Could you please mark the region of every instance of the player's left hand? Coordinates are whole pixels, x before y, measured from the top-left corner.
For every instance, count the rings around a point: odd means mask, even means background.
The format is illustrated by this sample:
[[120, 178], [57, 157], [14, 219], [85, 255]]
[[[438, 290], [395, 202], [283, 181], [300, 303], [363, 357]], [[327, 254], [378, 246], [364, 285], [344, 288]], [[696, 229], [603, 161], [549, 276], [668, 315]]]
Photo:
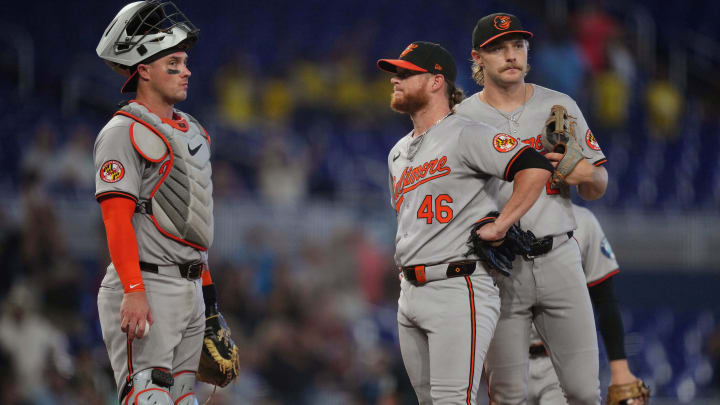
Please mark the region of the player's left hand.
[[[564, 182], [572, 186], [592, 180], [595, 167], [589, 163], [586, 159], [581, 159], [569, 174], [564, 178]], [[549, 152], [544, 155], [551, 163], [556, 168], [564, 156], [564, 154], [553, 152]]]

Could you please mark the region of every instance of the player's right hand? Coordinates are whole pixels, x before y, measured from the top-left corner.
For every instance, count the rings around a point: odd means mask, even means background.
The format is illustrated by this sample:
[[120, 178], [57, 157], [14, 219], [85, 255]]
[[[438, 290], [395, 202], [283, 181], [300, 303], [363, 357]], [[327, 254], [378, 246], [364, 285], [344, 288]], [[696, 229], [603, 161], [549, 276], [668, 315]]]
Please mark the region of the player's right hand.
[[496, 222], [492, 222], [479, 228], [476, 232], [479, 238], [484, 241], [491, 242], [491, 245], [495, 246], [499, 246], [502, 242], [506, 234], [507, 230], [500, 227]]
[[154, 322], [145, 291], [125, 293], [121, 305], [120, 318], [121, 316], [121, 331], [128, 334], [128, 341], [131, 342], [136, 338], [140, 339], [145, 336], [145, 327], [146, 319], [151, 326]]

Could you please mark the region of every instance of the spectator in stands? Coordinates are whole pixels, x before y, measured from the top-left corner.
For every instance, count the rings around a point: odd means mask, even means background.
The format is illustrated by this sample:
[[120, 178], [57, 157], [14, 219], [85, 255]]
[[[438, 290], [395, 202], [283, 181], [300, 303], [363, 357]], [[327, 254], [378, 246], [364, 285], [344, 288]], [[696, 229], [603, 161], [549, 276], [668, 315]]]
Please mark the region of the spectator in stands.
[[78, 124], [73, 130], [68, 139], [61, 147], [57, 156], [53, 157], [56, 166], [53, 171], [49, 173], [50, 187], [58, 193], [67, 196], [81, 196], [88, 195], [94, 188], [94, 165], [92, 159], [92, 147], [95, 135], [90, 130], [88, 126], [84, 124]]
[[[258, 160], [258, 182], [262, 197], [268, 202], [277, 206], [290, 207], [297, 206], [299, 202], [303, 201], [306, 195], [308, 182], [308, 172], [309, 164], [306, 149], [298, 139], [294, 139], [291, 131], [282, 127], [273, 127], [268, 130], [274, 132], [266, 134], [265, 144]], [[267, 113], [276, 114], [281, 113], [271, 108]]]
[[73, 361], [68, 351], [66, 336], [49, 322], [37, 309], [37, 298], [27, 285], [20, 283], [16, 283], [2, 306], [2, 312], [0, 316], [0, 348], [10, 357], [15, 377], [19, 385], [19, 392], [22, 399], [29, 401], [41, 401], [49, 396], [49, 381], [43, 377], [49, 372], [54, 373], [65, 379], [69, 379], [74, 371]]
[[657, 72], [654, 78], [648, 85], [645, 91], [645, 102], [651, 135], [659, 139], [675, 139], [680, 136], [679, 129], [679, 123], [684, 106], [684, 98], [680, 91], [667, 77], [667, 70], [664, 65], [659, 64], [657, 68]]
[[606, 56], [607, 42], [615, 37], [617, 34], [618, 25], [614, 18], [604, 11], [600, 4], [600, 0], [594, 0], [585, 4], [578, 14], [570, 19], [574, 24], [577, 34], [577, 38], [583, 50], [584, 56], [588, 65], [593, 73], [601, 72], [607, 68], [607, 60]]
[[257, 90], [256, 85], [258, 79], [250, 63], [241, 55], [237, 54], [229, 62], [219, 68], [215, 77], [216, 91], [220, 116], [226, 124], [236, 129], [245, 129], [254, 123], [256, 119], [256, 106]]
[[536, 79], [535, 81], [543, 86], [568, 94], [575, 100], [583, 100], [585, 96], [583, 91], [588, 69], [586, 60], [579, 45], [574, 39], [571, 31], [572, 25], [566, 22], [548, 25], [548, 40], [541, 43], [535, 51], [532, 63], [531, 73]]

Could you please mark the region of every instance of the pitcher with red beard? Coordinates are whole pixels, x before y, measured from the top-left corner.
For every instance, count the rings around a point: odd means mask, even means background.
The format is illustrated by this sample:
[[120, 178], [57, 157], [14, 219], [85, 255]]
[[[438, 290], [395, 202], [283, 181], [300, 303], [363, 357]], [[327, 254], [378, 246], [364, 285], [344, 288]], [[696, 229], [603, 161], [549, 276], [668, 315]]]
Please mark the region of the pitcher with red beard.
[[[392, 73], [393, 92], [390, 105], [393, 110], [410, 115], [414, 127], [391, 150], [388, 157], [391, 207], [396, 211], [397, 224], [395, 261], [399, 272], [401, 290], [397, 317], [402, 358], [420, 404], [475, 403], [482, 365], [500, 313], [500, 300], [495, 278], [500, 277], [474, 254], [468, 255], [466, 243], [474, 223], [486, 217], [488, 212], [503, 211], [476, 232], [482, 240], [501, 242], [511, 225], [519, 220], [538, 198], [553, 169], [549, 161], [532, 148], [489, 126], [453, 114], [454, 105], [462, 100], [462, 92], [455, 87], [456, 66], [451, 55], [438, 44], [420, 41], [411, 43], [396, 59], [382, 59], [377, 62], [379, 68]], [[502, 208], [498, 206], [486, 182], [493, 177], [513, 183], [513, 195]]]

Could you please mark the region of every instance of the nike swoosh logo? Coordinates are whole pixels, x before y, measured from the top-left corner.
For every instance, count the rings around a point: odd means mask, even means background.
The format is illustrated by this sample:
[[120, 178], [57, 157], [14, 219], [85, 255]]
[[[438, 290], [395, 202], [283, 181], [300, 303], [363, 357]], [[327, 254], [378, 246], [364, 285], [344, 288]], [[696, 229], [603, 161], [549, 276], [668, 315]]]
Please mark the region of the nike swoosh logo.
[[400, 155], [400, 152], [398, 152], [393, 158], [392, 160], [394, 161], [398, 159]]
[[191, 156], [194, 156], [198, 151], [201, 147], [202, 145], [202, 143], [196, 147], [192, 149], [190, 148], [189, 144], [187, 145], [188, 149], [188, 153], [189, 152]]
[[131, 284], [129, 285], [129, 289], [132, 289], [140, 285], [142, 283], [137, 283], [135, 284]]

